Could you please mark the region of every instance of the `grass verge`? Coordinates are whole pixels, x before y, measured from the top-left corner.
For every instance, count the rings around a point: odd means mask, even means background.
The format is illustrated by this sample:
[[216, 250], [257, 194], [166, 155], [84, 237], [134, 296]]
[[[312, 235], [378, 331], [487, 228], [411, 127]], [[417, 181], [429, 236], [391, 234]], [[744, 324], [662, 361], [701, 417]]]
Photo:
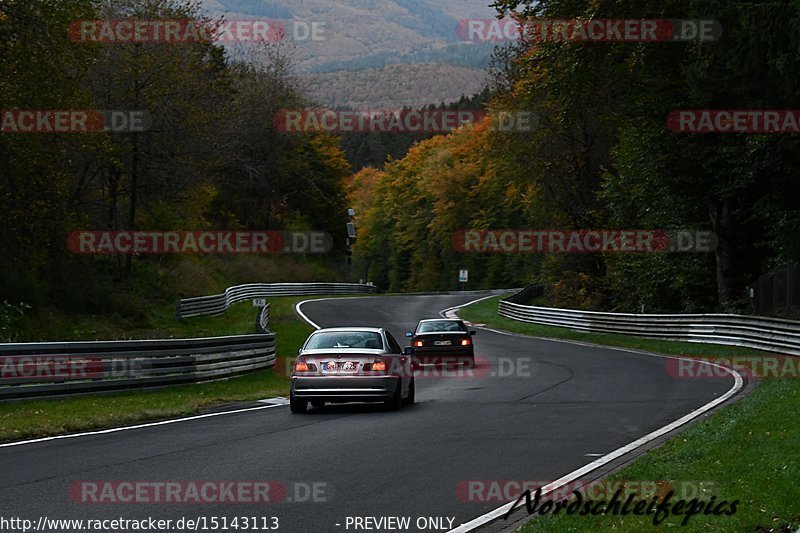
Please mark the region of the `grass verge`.
[[[800, 419], [795, 415], [800, 398], [800, 383], [799, 379], [769, 377], [762, 379], [751, 395], [699, 422], [658, 448], [647, 453], [629, 466], [612, 475], [609, 479], [669, 482], [678, 486], [700, 482], [705, 490], [698, 498], [707, 502], [716, 495], [716, 502], [740, 500], [733, 516], [696, 515], [689, 519], [686, 526], [681, 525], [684, 515], [671, 515], [656, 526], [651, 515], [604, 516], [552, 515], [539, 516], [519, 530], [525, 533], [545, 532], [611, 530], [623, 532], [660, 531], [678, 528], [682, 531], [796, 531], [800, 525], [797, 481], [800, 477], [800, 462], [797, 458], [800, 447]], [[483, 323], [490, 327], [533, 336], [567, 339], [646, 350], [654, 352], [715, 358], [741, 355], [764, 356], [764, 353], [737, 347], [664, 341], [618, 335], [583, 333], [561, 328], [527, 324], [500, 317], [496, 313], [498, 301], [504, 296], [498, 296], [462, 309], [458, 314], [473, 323]]]
[[[288, 396], [289, 381], [285, 371], [285, 360], [294, 358], [298, 348], [313, 329], [294, 314], [294, 305], [307, 297], [283, 297], [270, 299], [270, 326], [276, 333], [278, 363], [274, 370], [266, 370], [227, 380], [201, 384], [183, 385], [155, 391], [130, 392], [60, 399], [0, 403], [0, 442], [40, 437], [131, 424], [144, 421], [196, 414], [206, 409], [226, 403], [257, 400], [277, 396]], [[255, 325], [256, 309], [248, 302], [235, 305], [222, 317], [205, 317], [169, 322], [165, 319], [160, 331], [169, 331], [173, 337], [194, 337], [253, 333]]]

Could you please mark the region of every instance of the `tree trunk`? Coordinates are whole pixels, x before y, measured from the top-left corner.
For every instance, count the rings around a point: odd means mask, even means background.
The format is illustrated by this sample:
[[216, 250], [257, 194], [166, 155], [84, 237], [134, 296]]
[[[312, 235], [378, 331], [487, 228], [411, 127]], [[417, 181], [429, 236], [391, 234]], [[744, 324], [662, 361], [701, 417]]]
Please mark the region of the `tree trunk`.
[[735, 309], [741, 296], [741, 290], [737, 268], [736, 254], [734, 238], [735, 228], [735, 223], [732, 211], [732, 199], [712, 199], [709, 203], [709, 212], [713, 230], [716, 235], [718, 242], [715, 252], [716, 266], [716, 273], [719, 303], [724, 309], [729, 310]]
[[[138, 133], [133, 133], [133, 146], [131, 172], [130, 197], [129, 214], [129, 231], [133, 232], [136, 228], [137, 200], [138, 200], [139, 161], [138, 140]], [[132, 267], [133, 254], [128, 254], [125, 260], [124, 279], [130, 278]]]
[[119, 169], [110, 164], [107, 169], [108, 175], [108, 182], [109, 202], [107, 214], [107, 229], [112, 230], [116, 229], [118, 211], [119, 189], [119, 184], [120, 174]]

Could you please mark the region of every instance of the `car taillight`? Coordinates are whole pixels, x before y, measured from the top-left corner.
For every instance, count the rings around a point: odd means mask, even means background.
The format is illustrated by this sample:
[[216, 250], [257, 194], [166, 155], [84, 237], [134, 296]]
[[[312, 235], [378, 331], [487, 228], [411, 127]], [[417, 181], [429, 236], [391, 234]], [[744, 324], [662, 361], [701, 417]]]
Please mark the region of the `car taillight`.
[[469, 346], [471, 343], [470, 339], [462, 339], [461, 341], [461, 345], [464, 346]]
[[309, 371], [309, 367], [307, 363], [306, 362], [301, 360], [296, 362], [294, 370], [298, 372], [307, 372]]
[[421, 347], [424, 345], [423, 341], [419, 340], [415, 341], [414, 340], [413, 346], [416, 347]]
[[380, 371], [382, 372], [387, 370], [387, 366], [385, 362], [378, 360], [374, 362], [373, 363], [371, 369], [373, 371]]

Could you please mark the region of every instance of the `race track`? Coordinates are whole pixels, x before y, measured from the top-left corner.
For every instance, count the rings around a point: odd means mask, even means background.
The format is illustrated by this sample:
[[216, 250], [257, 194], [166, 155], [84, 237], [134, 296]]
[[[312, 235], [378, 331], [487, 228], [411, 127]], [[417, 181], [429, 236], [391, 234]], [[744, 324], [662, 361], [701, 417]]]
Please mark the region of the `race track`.
[[[387, 413], [381, 406], [343, 405], [310, 410], [307, 415], [291, 415], [287, 405], [130, 430], [0, 448], [3, 490], [0, 494], [0, 515], [28, 518], [118, 518], [279, 517], [279, 532], [346, 532], [347, 517], [411, 517], [411, 532], [418, 517], [441, 517], [455, 527], [502, 505], [499, 501], [467, 501], [482, 497], [465, 489], [471, 480], [554, 480], [687, 414], [731, 390], [733, 379], [675, 379], [667, 370], [667, 359], [606, 348], [519, 337], [481, 330], [474, 339], [479, 363], [473, 375], [460, 374], [445, 376], [430, 371], [417, 376], [417, 405]], [[187, 481], [191, 480], [240, 481], [267, 480], [288, 488], [287, 498], [306, 500], [306, 487], [317, 486], [317, 501], [285, 501], [267, 504], [127, 503], [107, 504], [77, 503], [70, 498], [70, 487], [83, 481]], [[418, 319], [437, 317], [440, 310], [474, 300], [482, 295], [393, 296], [313, 301], [302, 306], [303, 313], [322, 326], [370, 325], [387, 327], [402, 344]]]

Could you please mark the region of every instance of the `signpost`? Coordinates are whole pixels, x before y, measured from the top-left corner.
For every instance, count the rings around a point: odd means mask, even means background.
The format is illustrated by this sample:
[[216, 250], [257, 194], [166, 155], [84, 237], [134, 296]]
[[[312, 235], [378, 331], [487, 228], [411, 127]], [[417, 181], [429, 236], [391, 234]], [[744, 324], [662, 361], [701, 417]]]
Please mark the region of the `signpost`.
[[465, 290], [465, 286], [468, 281], [469, 275], [469, 271], [465, 269], [461, 269], [459, 272], [459, 281], [462, 285], [462, 290]]
[[268, 304], [266, 298], [256, 298], [252, 300], [253, 306], [257, 308], [257, 311], [255, 319], [256, 325], [256, 333], [266, 333], [265, 329], [262, 327], [261, 320], [261, 316]]
[[[347, 235], [345, 256], [346, 254], [346, 281], [350, 282], [350, 269], [352, 261], [352, 255], [351, 244], [357, 237], [355, 222], [346, 222]], [[348, 214], [351, 218], [355, 216], [355, 211], [352, 207], [348, 209]]]

